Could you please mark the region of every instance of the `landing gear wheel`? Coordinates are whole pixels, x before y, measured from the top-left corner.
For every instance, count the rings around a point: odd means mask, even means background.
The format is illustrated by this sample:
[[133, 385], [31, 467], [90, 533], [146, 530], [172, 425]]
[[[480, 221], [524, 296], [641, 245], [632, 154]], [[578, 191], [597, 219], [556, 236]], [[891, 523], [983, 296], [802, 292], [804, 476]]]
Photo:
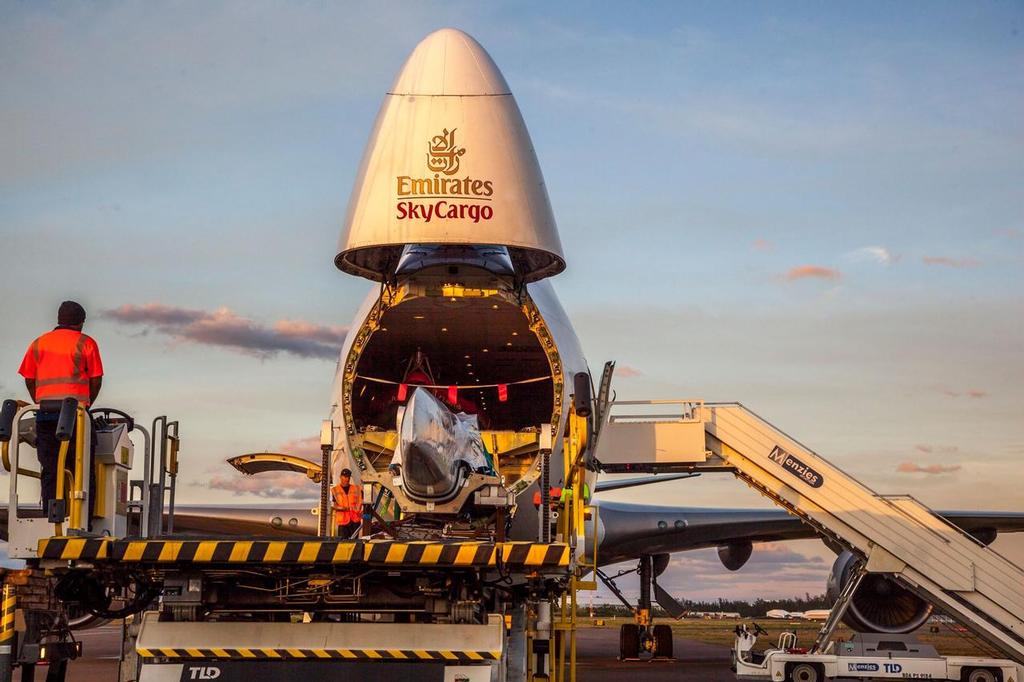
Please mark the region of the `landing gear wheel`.
[[811, 664], [801, 663], [793, 667], [790, 673], [789, 680], [792, 682], [821, 682], [823, 678], [822, 674], [817, 667]]
[[634, 623], [627, 623], [620, 626], [620, 660], [633, 659], [639, 658], [640, 648], [640, 637], [639, 626]]
[[961, 678], [967, 682], [997, 682], [997, 676], [991, 671], [987, 669], [972, 669]]
[[673, 635], [671, 627], [668, 625], [662, 624], [653, 626], [653, 631], [655, 643], [654, 655], [658, 657], [671, 658], [673, 655]]

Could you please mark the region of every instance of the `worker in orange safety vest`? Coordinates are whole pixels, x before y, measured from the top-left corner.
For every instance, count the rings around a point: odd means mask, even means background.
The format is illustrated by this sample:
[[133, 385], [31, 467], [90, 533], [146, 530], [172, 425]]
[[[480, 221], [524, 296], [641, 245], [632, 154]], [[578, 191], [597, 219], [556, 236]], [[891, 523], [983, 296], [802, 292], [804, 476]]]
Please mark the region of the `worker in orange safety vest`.
[[[33, 402], [58, 401], [67, 397], [75, 398], [86, 408], [96, 400], [102, 384], [103, 368], [97, 343], [82, 332], [86, 316], [85, 308], [73, 301], [64, 301], [58, 311], [58, 326], [34, 340], [27, 350], [19, 370]], [[56, 495], [57, 469], [60, 444], [55, 435], [59, 413], [59, 406], [54, 409], [39, 409], [36, 418], [36, 450], [40, 465], [41, 494], [44, 511]], [[72, 449], [65, 466], [75, 474], [75, 462]], [[90, 505], [94, 497], [94, 481], [89, 481]], [[72, 433], [70, 442], [74, 445], [76, 434]], [[96, 437], [93, 431], [92, 445], [94, 450]]]
[[337, 535], [340, 539], [352, 537], [358, 533], [362, 519], [362, 485], [351, 484], [351, 471], [346, 468], [339, 473], [339, 483], [331, 488]]

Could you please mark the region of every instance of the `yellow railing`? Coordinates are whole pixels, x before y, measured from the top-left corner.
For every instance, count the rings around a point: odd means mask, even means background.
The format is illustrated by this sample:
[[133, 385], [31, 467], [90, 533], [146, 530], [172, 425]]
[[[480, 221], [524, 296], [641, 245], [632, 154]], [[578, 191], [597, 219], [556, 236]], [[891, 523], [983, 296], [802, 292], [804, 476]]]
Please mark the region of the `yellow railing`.
[[[574, 558], [571, 569], [568, 589], [561, 597], [558, 606], [558, 619], [553, 624], [552, 679], [556, 682], [575, 682], [576, 678], [578, 590], [596, 590], [596, 578], [586, 581], [581, 579], [584, 574], [596, 567], [597, 537], [597, 523], [596, 508], [588, 507], [590, 492], [587, 486], [583, 455], [588, 445], [588, 419], [573, 412], [569, 416], [568, 434], [563, 448], [565, 479], [557, 528], [562, 540], [569, 544]], [[593, 555], [589, 561], [585, 562], [588, 510], [594, 533], [592, 539]]]
[[[61, 443], [58, 458], [56, 489], [55, 499], [60, 500], [68, 499], [70, 503], [68, 507], [69, 519], [68, 527], [72, 529], [84, 530], [83, 519], [83, 510], [85, 499], [84, 487], [85, 429], [86, 412], [84, 406], [77, 406], [74, 446], [74, 456], [75, 469], [72, 475], [67, 469], [67, 459], [71, 444], [70, 439]], [[55, 536], [63, 536], [63, 523], [59, 522], [54, 524]], [[66, 496], [68, 478], [71, 478], [70, 495]]]

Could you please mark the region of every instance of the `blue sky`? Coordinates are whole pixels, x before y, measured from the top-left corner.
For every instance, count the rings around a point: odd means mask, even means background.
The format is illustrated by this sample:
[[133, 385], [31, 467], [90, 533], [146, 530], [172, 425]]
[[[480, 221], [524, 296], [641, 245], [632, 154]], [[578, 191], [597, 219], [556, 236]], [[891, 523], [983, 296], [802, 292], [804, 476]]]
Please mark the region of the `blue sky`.
[[[535, 4], [511, 3], [27, 3], [0, 2], [0, 236], [3, 242], [0, 392], [21, 392], [15, 370], [29, 341], [50, 326], [58, 302], [73, 297], [86, 305], [108, 369], [103, 401], [149, 416], [167, 412], [183, 420], [186, 501], [246, 501], [221, 462], [230, 455], [308, 439], [326, 411], [334, 362], [278, 349], [290, 329], [330, 335], [347, 324], [369, 285], [332, 267], [336, 238], [363, 145], [384, 92], [418, 39], [448, 24], [470, 32], [491, 52], [520, 102], [544, 171], [570, 267], [554, 281], [595, 369], [610, 358], [631, 369], [616, 386], [620, 397], [695, 397], [740, 400], [883, 492], [911, 492], [933, 507], [1024, 510], [1024, 192], [1024, 9], [1020, 3], [759, 3]], [[192, 311], [193, 319], [278, 343], [265, 351], [129, 324], [102, 311], [149, 304]], [[686, 504], [764, 504], [733, 481], [701, 481], [658, 490], [658, 501]], [[678, 592], [701, 596], [748, 593], [758, 581], [695, 582], [680, 563]], [[797, 559], [785, 594], [815, 591], [822, 569]], [[820, 556], [815, 545], [801, 543], [765, 556]]]

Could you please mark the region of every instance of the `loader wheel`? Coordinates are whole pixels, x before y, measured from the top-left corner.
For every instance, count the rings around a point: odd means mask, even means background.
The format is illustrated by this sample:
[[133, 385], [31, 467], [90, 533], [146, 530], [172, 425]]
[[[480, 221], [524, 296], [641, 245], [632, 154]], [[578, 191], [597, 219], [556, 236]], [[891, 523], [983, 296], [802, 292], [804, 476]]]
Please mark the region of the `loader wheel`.
[[994, 672], [988, 669], [980, 668], [966, 670], [961, 678], [967, 682], [996, 682], [1000, 679]]
[[819, 668], [815, 665], [807, 663], [801, 663], [791, 667], [789, 678], [790, 682], [822, 682], [823, 676]]
[[658, 657], [672, 658], [673, 654], [673, 635], [671, 627], [668, 625], [662, 624], [654, 626], [653, 631], [655, 642], [655, 646], [654, 655]]
[[623, 624], [620, 628], [620, 660], [633, 659], [639, 658], [640, 648], [640, 639], [639, 626], [634, 623]]

